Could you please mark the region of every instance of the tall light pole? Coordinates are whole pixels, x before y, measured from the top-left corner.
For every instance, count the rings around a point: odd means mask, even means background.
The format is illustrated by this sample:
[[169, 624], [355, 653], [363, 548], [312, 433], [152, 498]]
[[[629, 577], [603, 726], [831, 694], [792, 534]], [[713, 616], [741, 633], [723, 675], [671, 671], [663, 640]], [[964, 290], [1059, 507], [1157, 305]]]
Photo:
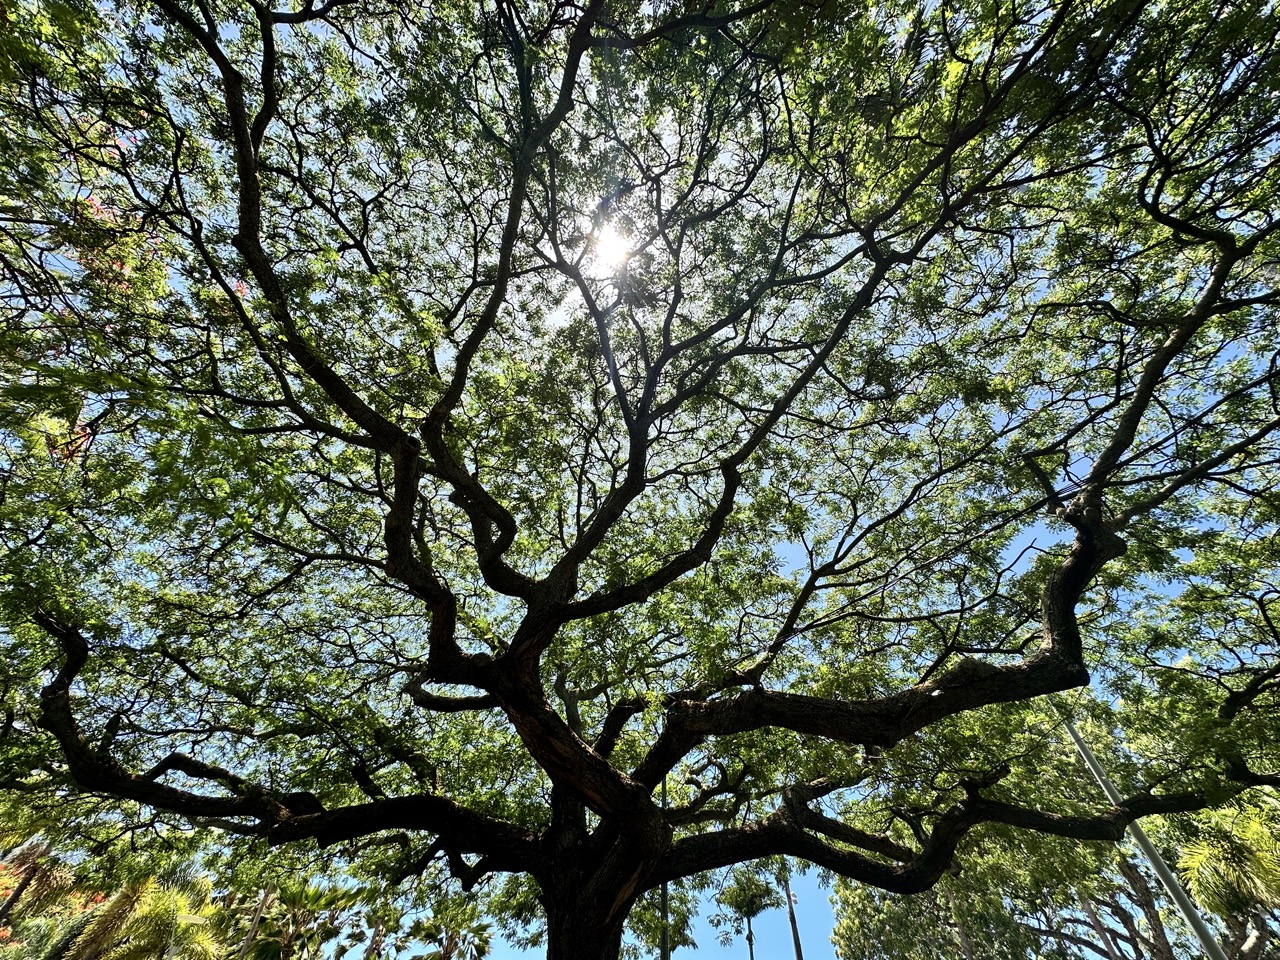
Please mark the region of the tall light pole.
[[[660, 953], [661, 960], [670, 960], [669, 933], [669, 895], [668, 882], [664, 879], [661, 886], [661, 903], [662, 923]], [[661, 786], [661, 805], [664, 812], [664, 819], [667, 806], [667, 778], [664, 774]]]
[[[1134, 821], [1129, 823], [1127, 830], [1149, 861], [1153, 870], [1199, 940], [1206, 955], [1213, 960], [1228, 960], [1224, 952], [1192, 901], [1138, 823]], [[1066, 728], [1080, 754], [1112, 804], [1120, 806], [1122, 798], [1103, 770], [1097, 759], [1068, 716], [1064, 712], [1063, 717]]]

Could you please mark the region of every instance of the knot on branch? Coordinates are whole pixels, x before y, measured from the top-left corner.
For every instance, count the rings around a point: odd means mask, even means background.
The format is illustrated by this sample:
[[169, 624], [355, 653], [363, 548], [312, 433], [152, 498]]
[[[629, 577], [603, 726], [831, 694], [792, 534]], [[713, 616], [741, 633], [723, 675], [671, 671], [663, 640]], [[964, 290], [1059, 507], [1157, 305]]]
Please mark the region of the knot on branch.
[[1009, 776], [1011, 769], [1008, 763], [1003, 762], [990, 770], [978, 776], [961, 778], [960, 785], [965, 792], [968, 799], [978, 799], [981, 790], [989, 788]]

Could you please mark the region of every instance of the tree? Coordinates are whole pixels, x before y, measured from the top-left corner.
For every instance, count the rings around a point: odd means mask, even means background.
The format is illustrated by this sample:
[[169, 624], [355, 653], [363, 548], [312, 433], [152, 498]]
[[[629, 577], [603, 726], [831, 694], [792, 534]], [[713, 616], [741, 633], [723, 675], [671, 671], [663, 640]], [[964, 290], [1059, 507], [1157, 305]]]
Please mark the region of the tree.
[[[351, 915], [359, 900], [359, 891], [327, 888], [303, 882], [294, 882], [264, 893], [253, 904], [237, 952], [247, 960], [296, 960], [322, 956], [322, 947], [336, 939], [352, 919]], [[337, 949], [337, 956], [345, 955], [350, 946], [346, 945]]]
[[1228, 808], [1202, 815], [1194, 839], [1187, 839], [1181, 849], [1179, 865], [1191, 893], [1220, 919], [1225, 926], [1224, 949], [1230, 956], [1248, 960], [1263, 957], [1276, 935], [1275, 925], [1280, 916], [1280, 843], [1277, 839], [1277, 815], [1280, 811], [1280, 799], [1268, 794], [1257, 806]]
[[123, 883], [110, 897], [75, 889], [65, 891], [58, 914], [31, 917], [24, 922], [14, 950], [3, 954], [15, 960], [136, 960], [159, 958], [179, 960], [215, 960], [222, 955], [222, 945], [212, 931], [211, 886], [202, 878], [182, 876], [161, 880], [151, 876]]
[[802, 944], [795, 912], [795, 896], [791, 890], [789, 880], [790, 868], [784, 858], [780, 875], [787, 912], [792, 935], [794, 952], [797, 960], [803, 960]]
[[[969, 837], [955, 867], [923, 898], [902, 897], [842, 881], [836, 886], [836, 926], [832, 939], [840, 960], [888, 956], [977, 960], [1012, 960], [1038, 956], [1124, 960], [1147, 957], [1164, 960], [1197, 953], [1198, 946], [1162, 897], [1159, 886], [1132, 862], [1132, 852], [1109, 845], [1083, 844], [1048, 835], [1023, 832], [1002, 837]], [[1037, 755], [1026, 758], [1042, 773], [1046, 795], [1084, 797], [1099, 789], [1066, 741], [1066, 735], [1043, 737], [1051, 728], [1039, 731], [1042, 739]], [[1106, 765], [1115, 765], [1118, 751], [1106, 750]]]
[[766, 910], [782, 906], [782, 899], [776, 887], [756, 872], [740, 866], [732, 874], [729, 882], [715, 897], [728, 913], [712, 915], [711, 921], [714, 926], [727, 928], [718, 936], [722, 945], [728, 946], [735, 934], [745, 934], [749, 960], [754, 960], [754, 933], [752, 927], [752, 920]]
[[[959, 0], [874, 5], [444, 2], [423, 11], [381, 0], [266, 2], [21, 0], [5, 7], [2, 46], [3, 475], [4, 785], [28, 796], [114, 798], [125, 813], [276, 844], [318, 843], [391, 879], [443, 867], [553, 958], [615, 958], [628, 917], [656, 887], [768, 857], [790, 856], [883, 891], [929, 891], [971, 842], [1012, 842], [1018, 831], [1113, 842], [1136, 817], [1210, 807], [1258, 785], [1276, 784], [1276, 647], [1224, 630], [1154, 641], [1148, 620], [1192, 600], [1218, 615], [1274, 623], [1277, 432], [1277, 13], [1270, 3]], [[1119, 807], [1045, 790], [1030, 729], [1047, 694], [1082, 687], [1093, 677], [1132, 694], [1136, 734], [1163, 729], [1176, 750], [1135, 753], [1116, 777], [1130, 792]], [[1255, 558], [1242, 574], [1186, 569], [1202, 553]]]
[[15, 911], [29, 892], [38, 891], [42, 880], [46, 880], [57, 874], [59, 865], [50, 856], [51, 850], [47, 843], [37, 839], [32, 839], [6, 854], [0, 866], [5, 883], [0, 889], [3, 899], [0, 903], [0, 924], [8, 924]]
[[[841, 960], [888, 956], [982, 960], [1044, 956], [1114, 960], [1149, 957], [1155, 960], [1170, 960], [1203, 952], [1158, 884], [1143, 868], [1137, 851], [1066, 848], [1046, 837], [1023, 848], [974, 850], [964, 871], [944, 877], [928, 896], [910, 899], [843, 882], [837, 886], [837, 925], [832, 939]], [[1274, 909], [1268, 899], [1239, 895], [1239, 859], [1253, 859], [1255, 848], [1241, 858], [1241, 847], [1200, 839], [1183, 848], [1183, 867], [1199, 905], [1215, 914], [1220, 923], [1216, 936], [1228, 957], [1250, 960], [1275, 955], [1267, 950], [1274, 934]], [[1213, 837], [1212, 816], [1186, 826]], [[1233, 890], [1227, 903], [1206, 894], [1204, 887]], [[1250, 811], [1230, 811], [1252, 824]], [[1264, 849], [1272, 845], [1268, 837], [1256, 844]]]
[[[1201, 952], [1193, 933], [1136, 848], [1069, 843], [1053, 836], [1024, 833], [997, 839], [969, 837], [956, 865], [925, 898], [900, 897], [844, 881], [836, 885], [836, 953], [843, 959], [890, 956], [976, 960], [1044, 956], [1081, 958], [1173, 960]], [[1201, 915], [1218, 922], [1215, 936], [1229, 958], [1263, 958], [1272, 936], [1276, 842], [1274, 790], [1266, 789], [1238, 796], [1225, 806], [1174, 818], [1158, 817], [1143, 824], [1170, 863], [1176, 862]], [[1052, 722], [1037, 732], [1044, 738], [1037, 755], [1028, 758], [1042, 774], [1047, 795], [1082, 797], [1099, 789], [1059, 728], [1059, 737], [1043, 737], [1053, 730]], [[1106, 768], [1124, 768], [1127, 748], [1105, 732], [1124, 725], [1125, 711], [1095, 703], [1078, 719], [1089, 726]], [[1143, 751], [1158, 753], [1148, 742]]]
[[490, 939], [489, 925], [481, 921], [477, 906], [473, 903], [455, 900], [443, 901], [437, 905], [431, 917], [420, 921], [410, 928], [410, 933], [413, 938], [428, 945], [431, 949], [420, 955], [423, 960], [481, 960], [488, 954]]
[[[43, 838], [29, 839], [0, 861], [0, 897], [6, 892], [5, 878], [15, 874], [19, 884], [34, 859], [41, 868], [0, 930], [0, 957], [4, 960], [55, 960], [101, 957], [111, 960], [146, 958], [253, 960], [361, 957], [370, 960], [422, 955], [421, 946], [426, 936], [419, 923], [406, 930], [404, 912], [380, 890], [354, 887], [348, 874], [342, 888], [297, 881], [296, 876], [319, 872], [317, 867], [277, 854], [268, 863], [242, 858], [219, 864], [215, 855], [203, 858], [222, 874], [215, 878], [196, 872], [189, 863], [173, 860], [169, 844], [147, 849], [144, 837], [128, 836], [134, 855], [122, 857], [115, 851], [55, 847]], [[426, 893], [433, 903], [432, 919], [443, 917], [449, 926], [434, 925], [436, 931], [446, 930], [454, 954], [463, 948], [481, 956], [487, 943], [487, 926], [474, 921], [475, 908]], [[266, 880], [267, 888], [248, 891], [238, 888]], [[11, 824], [0, 818], [0, 835], [9, 836]], [[412, 902], [411, 909], [422, 912], [421, 902]], [[148, 867], [161, 868], [158, 874], [146, 872]]]
[[973, 869], [958, 877], [949, 875], [924, 897], [908, 898], [843, 883], [838, 889], [837, 923], [833, 938], [840, 960], [892, 956], [957, 960], [999, 960], [1044, 957], [1078, 960], [1171, 960], [1175, 957], [1197, 955], [1196, 941], [1165, 911], [1153, 880], [1112, 850], [1091, 857], [1097, 872], [1091, 878], [1074, 874], [1080, 859], [1057, 844], [1037, 844], [1030, 853], [1064, 855], [1070, 876], [1054, 877], [1032, 865], [1012, 863], [991, 851], [977, 858]]

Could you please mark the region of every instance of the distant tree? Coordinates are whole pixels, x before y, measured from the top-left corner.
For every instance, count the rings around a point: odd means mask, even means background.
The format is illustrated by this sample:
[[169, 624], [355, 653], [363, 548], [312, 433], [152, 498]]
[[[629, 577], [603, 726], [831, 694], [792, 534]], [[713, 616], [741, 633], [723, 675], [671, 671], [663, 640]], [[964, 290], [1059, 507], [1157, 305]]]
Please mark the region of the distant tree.
[[[417, 5], [378, 0], [11, 0], [0, 22], [0, 788], [121, 850], [108, 831], [260, 862], [267, 844], [332, 861], [383, 891], [446, 871], [494, 920], [557, 960], [616, 960], [626, 931], [653, 931], [653, 893], [665, 884], [689, 898], [717, 871], [792, 857], [874, 890], [915, 895], [949, 943], [969, 927], [951, 878], [1005, 864], [1036, 837], [1115, 843], [1135, 818], [1214, 808], [1280, 781], [1280, 655], [1275, 636], [1280, 504], [1280, 14], [1271, 0], [888, 0], [884, 3], [456, 0]], [[1130, 748], [1115, 769], [1123, 803], [1068, 791], [1045, 747], [1048, 695], [1090, 685], [1123, 701]]]
[[417, 955], [423, 960], [481, 960], [488, 955], [491, 937], [489, 924], [482, 921], [476, 904], [457, 900], [444, 900], [437, 904], [430, 917], [419, 921], [409, 929], [414, 940], [424, 943], [430, 948], [426, 953]]
[[741, 867], [734, 870], [727, 883], [716, 896], [716, 900], [726, 911], [712, 916], [711, 921], [714, 926], [724, 928], [719, 937], [721, 944], [727, 946], [735, 935], [744, 935], [750, 960], [754, 960], [754, 934], [751, 922], [764, 911], [782, 906], [783, 900], [776, 886], [759, 873]]
[[[1077, 960], [1170, 960], [1199, 954], [1199, 947], [1177, 920], [1153, 880], [1109, 847], [1081, 855], [1057, 843], [1044, 843], [1025, 851], [1026, 862], [1008, 862], [993, 850], [975, 857], [970, 871], [943, 879], [927, 896], [905, 897], [843, 882], [837, 885], [837, 923], [832, 937], [839, 960], [867, 960], [893, 955], [913, 960], [1025, 960], [1038, 957]], [[1040, 867], [1031, 858], [1051, 858]], [[1076, 872], [1088, 862], [1092, 873]]]
[[[836, 954], [843, 960], [891, 956], [936, 960], [1007, 960], [1043, 956], [1113, 960], [1174, 960], [1202, 952], [1178, 912], [1137, 851], [1096, 844], [1082, 845], [1029, 834], [976, 844], [963, 859], [964, 866], [943, 877], [929, 898], [901, 897], [842, 881], [836, 885]], [[1213, 923], [1220, 945], [1232, 960], [1270, 958], [1276, 900], [1276, 797], [1267, 789], [1237, 798], [1221, 809], [1148, 822], [1145, 827], [1180, 871], [1202, 914]], [[1098, 789], [1062, 737], [1046, 740], [1036, 757], [1047, 792], [1078, 796]], [[1104, 735], [1118, 715], [1094, 704], [1091, 736], [1109, 766], [1122, 767], [1126, 752]]]
[[165, 882], [148, 877], [123, 884], [112, 896], [95, 896], [82, 889], [69, 889], [57, 903], [43, 902], [46, 913], [25, 918], [19, 936], [13, 938], [12, 948], [2, 953], [6, 960], [220, 960], [224, 949], [214, 932], [212, 917], [214, 910], [207, 881], [191, 877], [173, 878]]
[[795, 910], [796, 898], [790, 887], [790, 867], [784, 858], [779, 875], [779, 880], [782, 886], [784, 904], [786, 908], [791, 931], [794, 951], [796, 960], [803, 960], [803, 949]]
[[60, 874], [60, 864], [51, 856], [52, 850], [47, 842], [39, 838], [33, 838], [11, 850], [0, 859], [0, 897], [4, 898], [0, 904], [0, 926], [8, 925], [17, 908], [24, 905], [24, 898], [41, 899], [41, 889], [58, 885], [52, 880]]
[[1229, 957], [1249, 960], [1278, 955], [1277, 938], [1280, 934], [1280, 797], [1270, 793], [1256, 805], [1239, 805], [1199, 816], [1181, 848], [1178, 865], [1192, 895], [1224, 924], [1224, 948]]
[[[358, 921], [360, 891], [323, 886], [302, 879], [280, 884], [254, 900], [239, 951], [245, 960], [301, 960], [321, 957], [327, 948], [332, 952], [336, 941], [352, 928], [363, 926]], [[338, 948], [339, 955], [347, 953], [351, 944], [345, 944]]]

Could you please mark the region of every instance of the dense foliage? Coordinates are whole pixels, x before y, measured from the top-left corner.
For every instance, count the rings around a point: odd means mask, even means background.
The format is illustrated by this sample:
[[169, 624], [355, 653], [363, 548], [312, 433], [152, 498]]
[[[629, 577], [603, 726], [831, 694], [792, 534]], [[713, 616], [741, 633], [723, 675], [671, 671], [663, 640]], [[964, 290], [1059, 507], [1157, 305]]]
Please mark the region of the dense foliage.
[[90, 828], [75, 844], [72, 825], [47, 825], [59, 841], [56, 847], [44, 833], [32, 837], [25, 819], [0, 805], [0, 960], [336, 960], [479, 960], [488, 954], [491, 926], [480, 919], [476, 905], [465, 903], [441, 890], [387, 890], [377, 884], [358, 886], [348, 874], [320, 884], [305, 878], [323, 872], [322, 865], [279, 856], [221, 862], [207, 850], [201, 860], [217, 874], [206, 873], [182, 857], [180, 843], [141, 844], [138, 830], [115, 831], [115, 844], [94, 835], [97, 824], [82, 818], [77, 825]]
[[[1203, 810], [1280, 780], [1277, 498], [1280, 17], [1269, 0], [1219, 6], [1203, 0], [890, 0], [884, 3], [462, 2], [195, 0], [15, 0], [0, 12], [0, 599], [3, 693], [2, 785], [34, 804], [72, 803], [182, 841], [217, 834], [232, 858], [256, 844], [320, 844], [383, 882], [447, 871], [511, 931], [561, 957], [614, 958], [626, 923], [649, 937], [660, 884], [683, 910], [712, 871], [786, 855], [885, 892], [926, 892], [968, 854], [1034, 834], [1114, 842], [1135, 817]], [[1058, 774], [1050, 693], [1084, 689], [1121, 705], [1132, 748], [1114, 775], [1129, 799], [1112, 808]]]
[[[894, 896], [870, 887], [842, 881], [836, 886], [837, 924], [832, 938], [840, 960], [888, 957], [981, 960], [1040, 957], [1062, 960], [1172, 960], [1206, 953], [1140, 852], [1134, 845], [1083, 845], [1052, 835], [1005, 831], [967, 837], [957, 864], [930, 891], [917, 897]], [[1221, 807], [1179, 817], [1143, 819], [1142, 829], [1154, 838], [1168, 863], [1175, 866], [1228, 960], [1271, 960], [1280, 948], [1280, 802], [1271, 790], [1242, 793]], [[1123, 766], [1126, 749], [1108, 733], [1122, 713], [1094, 704], [1087, 728], [1108, 766]], [[1080, 762], [1075, 763], [1078, 782], [1071, 786], [1070, 748], [1061, 735], [1058, 750], [1068, 756], [1056, 764], [1054, 790], [1083, 798], [1099, 791]], [[1046, 722], [1046, 733], [1058, 725]]]

